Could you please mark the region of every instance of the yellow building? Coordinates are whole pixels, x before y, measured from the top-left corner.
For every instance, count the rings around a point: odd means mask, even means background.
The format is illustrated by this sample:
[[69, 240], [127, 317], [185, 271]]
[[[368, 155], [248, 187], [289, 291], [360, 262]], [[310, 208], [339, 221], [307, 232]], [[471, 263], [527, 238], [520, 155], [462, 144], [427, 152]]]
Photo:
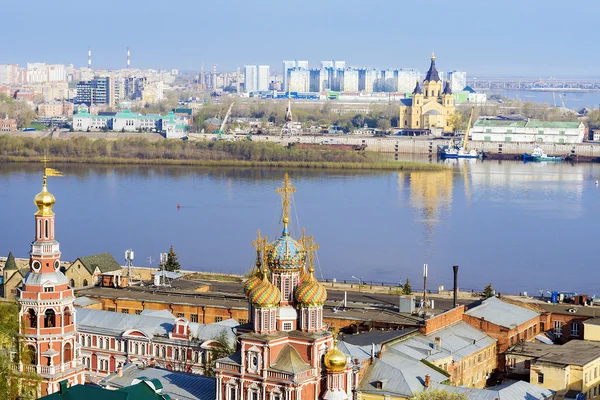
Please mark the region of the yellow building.
[[526, 342], [515, 345], [506, 352], [506, 366], [509, 373], [522, 376], [529, 376], [530, 383], [556, 391], [556, 400], [574, 398], [579, 393], [583, 393], [588, 400], [600, 398], [600, 343], [583, 340], [572, 340], [563, 345], [552, 345]]
[[72, 288], [78, 288], [96, 285], [99, 283], [100, 276], [108, 272], [117, 271], [121, 271], [121, 266], [109, 252], [100, 254], [89, 256], [79, 258], [66, 269], [65, 274], [69, 280], [69, 286]]
[[584, 340], [596, 341], [600, 341], [600, 318], [592, 318], [583, 322], [584, 327], [583, 332], [584, 336]]
[[424, 133], [424, 131], [452, 131], [453, 128], [450, 123], [450, 116], [455, 113], [454, 98], [448, 81], [444, 88], [435, 65], [435, 56], [432, 54], [430, 67], [428, 71], [422, 87], [418, 81], [413, 92], [411, 99], [402, 99], [400, 107], [399, 125], [402, 130]]

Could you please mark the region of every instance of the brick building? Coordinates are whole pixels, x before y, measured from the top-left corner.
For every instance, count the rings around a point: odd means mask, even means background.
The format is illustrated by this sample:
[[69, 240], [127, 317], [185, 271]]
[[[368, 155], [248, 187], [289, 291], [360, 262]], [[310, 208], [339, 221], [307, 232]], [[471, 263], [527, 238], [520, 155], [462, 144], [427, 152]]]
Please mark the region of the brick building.
[[0, 132], [9, 132], [16, 131], [17, 129], [17, 121], [14, 119], [3, 118], [5, 119], [0, 119]]
[[504, 359], [504, 354], [508, 348], [517, 343], [523, 341], [534, 341], [536, 335], [545, 331], [550, 316], [541, 314], [530, 309], [511, 304], [495, 297], [491, 297], [483, 301], [482, 304], [465, 312], [462, 318], [466, 322], [497, 340], [497, 345], [498, 369], [504, 371], [505, 364]]
[[38, 209], [35, 215], [35, 237], [31, 245], [29, 271], [22, 280], [22, 285], [16, 289], [16, 297], [19, 307], [19, 361], [14, 367], [15, 371], [38, 374], [40, 378], [38, 396], [52, 394], [62, 389], [58, 382], [67, 381], [71, 386], [85, 383], [84, 367], [81, 362], [80, 352], [76, 344], [76, 310], [73, 304], [75, 299], [73, 289], [68, 286], [68, 280], [60, 269], [60, 245], [55, 239], [55, 215], [53, 209], [56, 199], [47, 189], [47, 175], [54, 175], [54, 170], [45, 167], [42, 190], [33, 200]]
[[235, 337], [233, 329], [239, 323], [231, 319], [207, 325], [190, 322], [184, 318], [177, 318], [167, 311], [144, 311], [139, 314], [128, 314], [80, 308], [77, 323], [77, 340], [80, 345], [83, 364], [87, 370], [97, 376], [105, 376], [130, 363], [141, 365], [152, 365], [174, 371], [190, 372], [204, 374], [206, 366], [210, 359], [210, 349], [221, 344], [214, 340], [221, 334], [233, 344]]

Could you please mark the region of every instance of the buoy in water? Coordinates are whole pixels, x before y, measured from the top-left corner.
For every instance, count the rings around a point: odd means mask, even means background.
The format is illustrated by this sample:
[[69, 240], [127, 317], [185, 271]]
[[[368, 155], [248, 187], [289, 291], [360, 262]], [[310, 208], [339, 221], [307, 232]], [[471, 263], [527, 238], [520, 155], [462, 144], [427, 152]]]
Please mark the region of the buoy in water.
[[179, 203], [177, 204], [177, 208], [179, 211], [181, 207]]

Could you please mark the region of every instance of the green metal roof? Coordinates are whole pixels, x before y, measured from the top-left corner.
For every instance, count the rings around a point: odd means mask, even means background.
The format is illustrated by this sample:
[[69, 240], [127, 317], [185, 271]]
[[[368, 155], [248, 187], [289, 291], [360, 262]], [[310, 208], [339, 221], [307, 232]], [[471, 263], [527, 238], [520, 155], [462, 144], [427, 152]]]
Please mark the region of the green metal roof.
[[9, 252], [6, 263], [5, 262], [4, 270], [17, 270], [17, 267], [14, 256], [13, 256], [12, 252]]
[[79, 257], [78, 259], [92, 275], [94, 270], [97, 266], [102, 273], [120, 270], [121, 266], [109, 252], [89, 256]]
[[533, 120], [502, 120], [478, 119], [474, 125], [474, 126], [495, 127], [516, 127], [539, 128], [566, 128], [575, 129], [580, 128], [581, 122], [549, 121]]
[[537, 128], [535, 127], [544, 128], [567, 128], [576, 129], [580, 126], [581, 122], [576, 122], [554, 121], [549, 121], [531, 120], [527, 123], [527, 127]]
[[114, 390], [105, 389], [97, 386], [85, 385], [76, 385], [69, 387], [66, 386], [67, 380], [60, 382], [60, 388], [59, 392], [46, 396], [40, 398], [40, 400], [78, 400], [82, 399], [91, 400], [150, 400], [154, 399], [159, 400], [170, 400], [170, 396], [159, 394], [149, 386], [149, 384], [143, 381], [134, 385]]
[[527, 121], [520, 120], [514, 121], [516, 120], [496, 120], [478, 119], [474, 125], [475, 126], [486, 126], [495, 127], [499, 126], [506, 127], [526, 127]]

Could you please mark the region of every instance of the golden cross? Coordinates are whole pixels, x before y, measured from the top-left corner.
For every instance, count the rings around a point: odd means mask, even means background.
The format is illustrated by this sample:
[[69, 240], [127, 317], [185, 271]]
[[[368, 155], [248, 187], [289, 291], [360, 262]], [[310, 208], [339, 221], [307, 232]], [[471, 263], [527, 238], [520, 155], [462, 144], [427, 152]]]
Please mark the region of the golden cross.
[[283, 187], [277, 188], [276, 192], [282, 196], [283, 214], [284, 225], [289, 221], [290, 195], [296, 191], [295, 187], [291, 186], [291, 181], [287, 172], [286, 174], [285, 172], [283, 184]]
[[303, 244], [308, 256], [308, 261], [309, 271], [310, 273], [311, 269], [314, 271], [314, 256], [315, 250], [319, 249], [320, 247], [319, 245], [314, 242], [314, 238], [313, 236], [309, 236], [304, 238], [304, 240]]
[[268, 254], [267, 254], [269, 250], [268, 240], [266, 236], [264, 236], [262, 240], [262, 246], [263, 252], [262, 256], [263, 260], [263, 265], [266, 266], [267, 266], [267, 262]]
[[44, 166], [43, 184], [44, 188], [47, 184], [47, 174], [46, 176], [47, 169], [47, 165], [48, 159], [46, 155], [45, 154], [41, 161], [43, 162]]
[[252, 241], [252, 244], [255, 248], [258, 253], [259, 251], [260, 253], [263, 242], [263, 240], [261, 236], [261, 233], [260, 228], [257, 232], [257, 239], [254, 241]]

